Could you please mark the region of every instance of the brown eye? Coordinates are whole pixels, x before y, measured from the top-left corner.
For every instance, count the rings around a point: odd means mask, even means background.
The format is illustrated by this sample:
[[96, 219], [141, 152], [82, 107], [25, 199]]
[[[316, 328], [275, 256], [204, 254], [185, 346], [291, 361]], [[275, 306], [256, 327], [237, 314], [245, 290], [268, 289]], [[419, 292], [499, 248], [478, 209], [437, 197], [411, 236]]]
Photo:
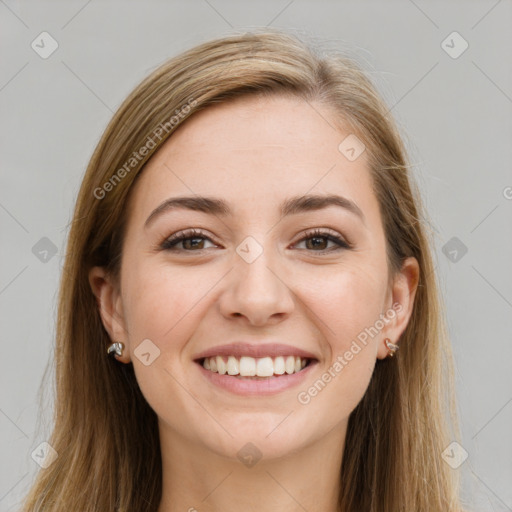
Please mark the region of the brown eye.
[[327, 239], [327, 237], [311, 237], [307, 239], [306, 240], [306, 248], [311, 249], [316, 249], [325, 250], [330, 240]]
[[196, 237], [192, 238], [188, 238], [182, 239], [183, 247], [185, 249], [203, 249], [204, 247], [204, 243], [205, 239], [200, 237]]
[[[161, 249], [171, 251], [182, 251], [191, 252], [204, 250], [209, 247], [205, 247], [205, 242], [207, 241], [213, 244], [213, 242], [200, 231], [190, 230], [188, 231], [175, 234], [166, 239], [161, 245]], [[183, 247], [178, 247], [180, 243]]]
[[[319, 230], [307, 234], [307, 236], [303, 238], [298, 242], [299, 244], [304, 242], [307, 250], [311, 252], [330, 252], [342, 249], [350, 249], [350, 245], [339, 237], [328, 232], [324, 232]], [[329, 241], [335, 246], [328, 247]]]

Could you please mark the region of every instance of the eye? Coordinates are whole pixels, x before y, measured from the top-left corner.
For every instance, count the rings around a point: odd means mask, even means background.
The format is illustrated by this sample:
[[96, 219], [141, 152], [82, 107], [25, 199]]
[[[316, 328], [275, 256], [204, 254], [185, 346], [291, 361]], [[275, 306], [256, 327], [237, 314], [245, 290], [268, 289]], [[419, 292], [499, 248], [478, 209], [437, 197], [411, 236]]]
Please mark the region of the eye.
[[[209, 242], [216, 246], [212, 240], [201, 231], [193, 228], [188, 230], [176, 233], [165, 239], [160, 246], [161, 250], [173, 251], [198, 252], [207, 249], [204, 242]], [[343, 249], [350, 249], [351, 245], [347, 242], [337, 235], [325, 230], [320, 229], [316, 229], [307, 233], [295, 246], [305, 242], [305, 249], [311, 252], [324, 253], [337, 251]], [[334, 245], [329, 247], [329, 242]]]
[[[199, 251], [209, 248], [204, 246], [206, 240], [213, 243], [203, 232], [193, 229], [192, 229], [176, 233], [167, 238], [161, 245], [161, 249], [171, 251], [184, 251], [188, 252]], [[181, 243], [183, 247], [176, 247]]]
[[[330, 232], [318, 229], [308, 232], [296, 245], [305, 243], [307, 250], [320, 253], [337, 251], [343, 249], [350, 249], [351, 245], [340, 237]], [[335, 246], [328, 247], [329, 242], [333, 243]]]

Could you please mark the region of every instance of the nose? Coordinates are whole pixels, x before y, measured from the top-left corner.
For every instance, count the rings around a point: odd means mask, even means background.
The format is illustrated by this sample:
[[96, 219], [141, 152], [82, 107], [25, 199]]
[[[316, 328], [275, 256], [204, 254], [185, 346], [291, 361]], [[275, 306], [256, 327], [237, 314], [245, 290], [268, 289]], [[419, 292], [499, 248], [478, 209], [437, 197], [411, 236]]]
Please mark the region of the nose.
[[295, 306], [293, 298], [293, 293], [286, 281], [284, 273], [279, 271], [279, 265], [274, 261], [272, 265], [266, 255], [268, 251], [265, 250], [254, 262], [248, 263], [237, 255], [235, 257], [234, 269], [228, 274], [228, 281], [219, 301], [221, 313], [227, 318], [244, 317], [247, 323], [256, 326], [279, 323], [289, 316]]

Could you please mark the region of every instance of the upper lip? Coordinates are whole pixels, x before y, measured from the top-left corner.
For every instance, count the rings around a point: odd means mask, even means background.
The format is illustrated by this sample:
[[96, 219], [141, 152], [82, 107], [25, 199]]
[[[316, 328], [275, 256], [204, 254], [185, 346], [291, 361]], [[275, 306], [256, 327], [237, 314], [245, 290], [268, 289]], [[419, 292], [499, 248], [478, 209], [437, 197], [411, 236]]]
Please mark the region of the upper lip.
[[276, 343], [256, 343], [235, 342], [233, 343], [215, 346], [195, 355], [192, 359], [198, 360], [219, 355], [222, 356], [234, 356], [238, 358], [245, 356], [256, 358], [284, 356], [296, 356], [309, 359], [318, 359], [315, 355], [305, 350], [293, 346]]

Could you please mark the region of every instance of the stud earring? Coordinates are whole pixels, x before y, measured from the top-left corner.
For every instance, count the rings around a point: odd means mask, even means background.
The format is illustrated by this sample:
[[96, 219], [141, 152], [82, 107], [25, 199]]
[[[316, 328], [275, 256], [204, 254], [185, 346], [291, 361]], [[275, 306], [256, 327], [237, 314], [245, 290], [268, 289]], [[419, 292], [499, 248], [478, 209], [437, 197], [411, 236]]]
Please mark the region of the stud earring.
[[389, 350], [388, 355], [389, 357], [393, 357], [395, 353], [399, 348], [399, 346], [390, 342], [392, 341], [388, 338], [387, 337], [384, 341], [386, 345]]
[[109, 345], [107, 351], [107, 355], [109, 356], [113, 353], [115, 353], [115, 355], [122, 356], [122, 353], [124, 349], [124, 344], [121, 342], [113, 342], [113, 343]]

